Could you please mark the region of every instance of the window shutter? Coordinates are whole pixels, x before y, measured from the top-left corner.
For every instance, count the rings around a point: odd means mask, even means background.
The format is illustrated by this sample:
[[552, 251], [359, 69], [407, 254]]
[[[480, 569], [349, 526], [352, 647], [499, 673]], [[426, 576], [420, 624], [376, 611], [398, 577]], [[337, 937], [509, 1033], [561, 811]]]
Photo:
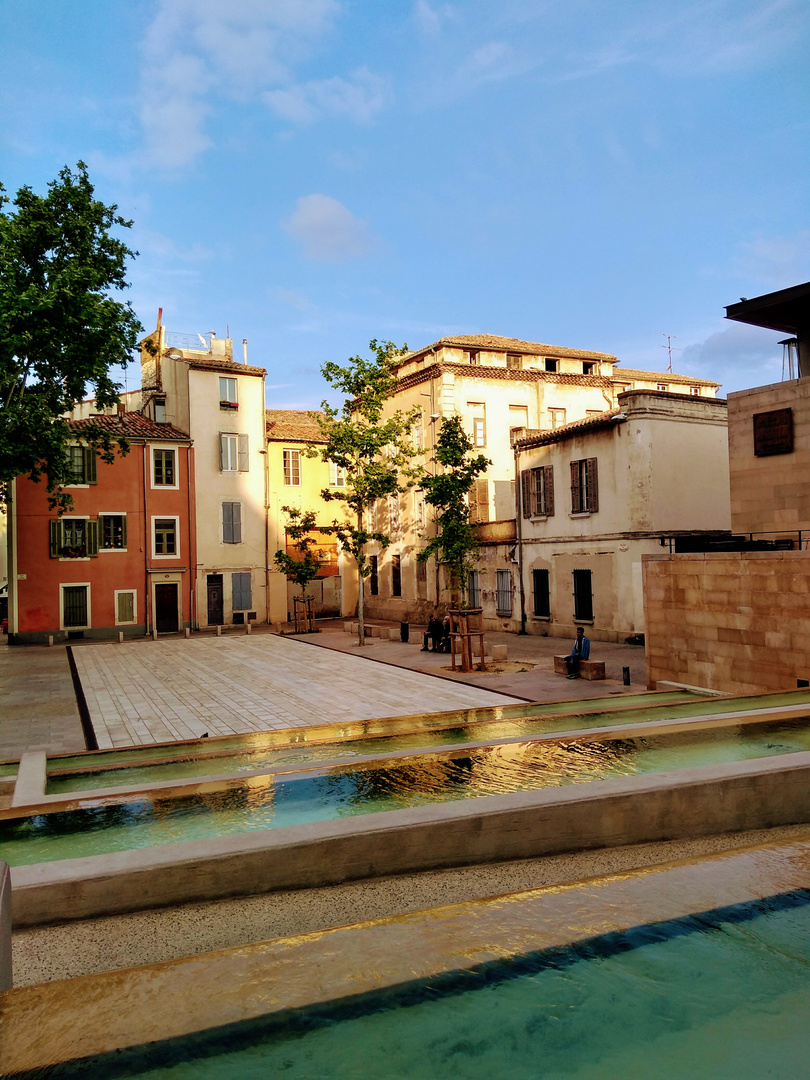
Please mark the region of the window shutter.
[[85, 483], [92, 484], [97, 484], [97, 466], [96, 451], [91, 447], [83, 449], [84, 464]]
[[524, 519], [530, 517], [532, 512], [531, 484], [532, 470], [523, 470], [521, 473], [522, 499], [522, 510]]
[[543, 467], [544, 479], [544, 501], [543, 512], [548, 516], [553, 516], [555, 511], [554, 502], [554, 489], [553, 466], [549, 465]]
[[488, 481], [485, 477], [484, 479], [477, 479], [471, 492], [470, 505], [470, 519], [472, 523], [489, 522], [489, 500]]
[[50, 558], [58, 558], [60, 553], [60, 549], [62, 545], [62, 524], [59, 518], [49, 520], [50, 534]]
[[233, 514], [232, 514], [234, 503], [222, 503], [223, 519], [223, 543], [234, 543], [233, 530]]
[[249, 471], [248, 434], [240, 434], [238, 437], [238, 471], [245, 472]]
[[598, 511], [598, 491], [597, 458], [591, 458], [586, 460], [586, 481], [587, 507], [589, 511], [594, 512]]
[[580, 480], [579, 461], [570, 461], [571, 487], [571, 501], [572, 513], [581, 512], [582, 506]]
[[86, 546], [88, 556], [97, 556], [99, 549], [99, 524], [97, 520], [88, 520], [86, 522]]
[[232, 515], [233, 543], [241, 543], [242, 538], [241, 533], [241, 503], [231, 503]]
[[127, 549], [127, 520], [126, 515], [123, 515], [121, 519], [121, 544], [122, 548]]
[[226, 471], [228, 464], [228, 445], [226, 436], [222, 434], [219, 435], [220, 457], [220, 471]]

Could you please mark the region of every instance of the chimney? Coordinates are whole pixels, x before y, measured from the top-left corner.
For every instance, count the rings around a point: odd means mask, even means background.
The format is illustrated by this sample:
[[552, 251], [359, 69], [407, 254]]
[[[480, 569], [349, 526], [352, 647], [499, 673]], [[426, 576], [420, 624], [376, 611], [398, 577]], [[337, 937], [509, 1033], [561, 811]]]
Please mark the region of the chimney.
[[123, 401], [119, 401], [117, 408], [118, 415], [123, 415], [127, 413], [126, 403]]
[[246, 367], [248, 363], [247, 344], [247, 338], [242, 339], [243, 353], [243, 362]]

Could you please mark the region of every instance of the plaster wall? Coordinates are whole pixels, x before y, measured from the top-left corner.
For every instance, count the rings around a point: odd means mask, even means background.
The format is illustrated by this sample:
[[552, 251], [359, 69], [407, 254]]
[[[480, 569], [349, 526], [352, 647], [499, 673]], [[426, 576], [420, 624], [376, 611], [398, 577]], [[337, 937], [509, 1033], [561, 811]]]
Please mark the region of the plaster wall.
[[807, 599], [810, 592], [810, 554], [800, 551], [667, 555], [646, 556], [643, 560], [648, 684], [652, 689], [660, 681], [671, 681], [737, 694], [796, 688], [796, 680], [810, 678], [810, 618]]
[[[810, 532], [810, 387], [808, 378], [731, 393], [728, 398], [729, 418], [729, 448], [732, 528], [735, 533], [766, 533], [769, 540], [781, 535], [793, 535], [800, 530]], [[791, 453], [757, 457], [754, 452], [753, 415], [786, 408], [792, 409], [793, 429], [793, 449]]]

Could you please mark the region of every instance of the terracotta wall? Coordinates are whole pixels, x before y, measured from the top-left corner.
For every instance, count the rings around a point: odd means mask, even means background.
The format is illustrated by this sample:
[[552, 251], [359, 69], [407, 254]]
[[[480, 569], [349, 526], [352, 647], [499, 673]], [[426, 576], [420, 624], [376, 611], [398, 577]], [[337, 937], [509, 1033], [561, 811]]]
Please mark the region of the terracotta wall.
[[768, 690], [795, 689], [797, 678], [810, 678], [810, 553], [799, 551], [643, 556], [643, 569], [647, 642], [648, 685], [652, 688], [662, 679], [738, 694]]

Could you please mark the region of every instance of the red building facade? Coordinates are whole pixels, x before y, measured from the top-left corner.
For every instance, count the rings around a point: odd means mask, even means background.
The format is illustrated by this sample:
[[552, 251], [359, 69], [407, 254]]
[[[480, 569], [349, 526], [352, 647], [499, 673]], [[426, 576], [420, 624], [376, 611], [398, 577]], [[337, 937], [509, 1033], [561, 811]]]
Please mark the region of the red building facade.
[[[113, 638], [120, 632], [129, 637], [177, 631], [194, 623], [193, 570], [196, 560], [194, 466], [191, 439], [170, 424], [157, 423], [135, 412], [71, 422], [78, 441], [71, 448], [75, 482], [67, 488], [74, 506], [60, 517], [49, 508], [45, 485], [19, 476], [13, 486], [9, 527], [10, 640], [16, 644], [73, 638]], [[91, 422], [127, 439], [131, 449], [108, 465], [80, 441], [82, 428]]]

